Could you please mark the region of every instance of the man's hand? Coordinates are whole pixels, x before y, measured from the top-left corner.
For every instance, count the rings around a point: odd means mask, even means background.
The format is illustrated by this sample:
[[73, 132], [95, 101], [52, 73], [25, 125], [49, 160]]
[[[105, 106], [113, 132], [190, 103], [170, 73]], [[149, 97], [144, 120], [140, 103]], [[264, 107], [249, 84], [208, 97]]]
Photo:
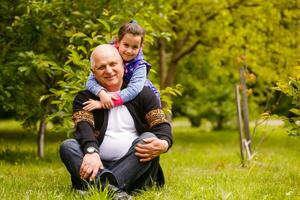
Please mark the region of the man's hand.
[[90, 181], [94, 180], [99, 169], [103, 169], [104, 168], [102, 163], [100, 159], [100, 157], [98, 153], [95, 153], [89, 154], [88, 153], [84, 155], [82, 165], [81, 163], [80, 171], [80, 175], [81, 179], [89, 180]]
[[140, 162], [144, 162], [149, 161], [163, 153], [167, 151], [168, 149], [168, 143], [166, 140], [162, 140], [154, 137], [150, 137], [152, 138], [147, 138], [143, 139], [144, 143], [145, 144], [138, 143], [135, 148], [136, 152], [135, 155], [139, 157], [140, 158]]
[[101, 90], [98, 95], [100, 98], [102, 105], [103, 108], [108, 109], [112, 108], [114, 105], [111, 97], [105, 90]]
[[101, 102], [96, 100], [89, 99], [89, 100], [83, 103], [83, 105], [86, 105], [82, 108], [87, 111], [91, 111], [96, 109], [100, 109], [104, 107], [103, 106]]

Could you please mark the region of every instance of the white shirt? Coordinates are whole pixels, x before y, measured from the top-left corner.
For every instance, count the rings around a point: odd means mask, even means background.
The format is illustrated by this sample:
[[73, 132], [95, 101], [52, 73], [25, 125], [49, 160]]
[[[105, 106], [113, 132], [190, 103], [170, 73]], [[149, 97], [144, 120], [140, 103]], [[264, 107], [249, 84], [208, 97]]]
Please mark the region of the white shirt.
[[109, 113], [107, 129], [105, 133], [104, 139], [99, 149], [101, 159], [108, 161], [112, 161], [117, 160], [123, 157], [127, 153], [133, 142], [138, 136], [134, 123], [133, 119], [126, 106], [123, 105], [111, 108], [109, 111]]

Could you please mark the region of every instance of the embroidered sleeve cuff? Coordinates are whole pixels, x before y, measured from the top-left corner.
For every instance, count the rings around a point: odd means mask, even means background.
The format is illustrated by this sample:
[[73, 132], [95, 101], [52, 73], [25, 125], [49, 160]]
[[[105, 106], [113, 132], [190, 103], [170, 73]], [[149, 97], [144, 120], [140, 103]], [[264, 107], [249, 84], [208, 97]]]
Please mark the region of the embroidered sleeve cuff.
[[92, 127], [96, 127], [94, 125], [94, 118], [92, 112], [84, 111], [85, 110], [82, 110], [78, 111], [74, 113], [73, 112], [72, 119], [74, 122], [76, 126], [78, 124], [76, 123], [83, 121], [87, 121], [90, 125], [91, 123]]
[[166, 123], [168, 122], [162, 109], [156, 109], [151, 111], [146, 114], [145, 118], [149, 126], [149, 128], [151, 128], [157, 125], [162, 123]]

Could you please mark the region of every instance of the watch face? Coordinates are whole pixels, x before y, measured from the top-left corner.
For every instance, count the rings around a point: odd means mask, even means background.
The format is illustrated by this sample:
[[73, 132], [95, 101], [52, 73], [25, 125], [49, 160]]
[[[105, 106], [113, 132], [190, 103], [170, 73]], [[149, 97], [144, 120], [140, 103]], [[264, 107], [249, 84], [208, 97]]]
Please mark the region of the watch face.
[[89, 153], [99, 152], [98, 151], [96, 148], [92, 147], [88, 147], [87, 150], [88, 154]]

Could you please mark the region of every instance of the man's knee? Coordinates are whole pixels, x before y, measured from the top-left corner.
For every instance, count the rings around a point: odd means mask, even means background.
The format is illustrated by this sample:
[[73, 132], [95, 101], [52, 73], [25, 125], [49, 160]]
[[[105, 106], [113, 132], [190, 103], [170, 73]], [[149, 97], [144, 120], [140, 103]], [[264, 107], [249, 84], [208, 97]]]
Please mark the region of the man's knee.
[[156, 138], [158, 137], [154, 134], [150, 132], [145, 132], [140, 135], [140, 136], [142, 139], [154, 137]]
[[60, 146], [60, 155], [63, 160], [64, 158], [69, 156], [72, 152], [76, 151], [76, 149], [80, 148], [80, 146], [76, 140], [74, 139], [66, 139], [68, 140], [63, 141]]
[[156, 138], [158, 137], [154, 134], [150, 132], [145, 132], [141, 134], [137, 139], [135, 143], [135, 144], [138, 143], [143, 143], [143, 139], [155, 137]]

